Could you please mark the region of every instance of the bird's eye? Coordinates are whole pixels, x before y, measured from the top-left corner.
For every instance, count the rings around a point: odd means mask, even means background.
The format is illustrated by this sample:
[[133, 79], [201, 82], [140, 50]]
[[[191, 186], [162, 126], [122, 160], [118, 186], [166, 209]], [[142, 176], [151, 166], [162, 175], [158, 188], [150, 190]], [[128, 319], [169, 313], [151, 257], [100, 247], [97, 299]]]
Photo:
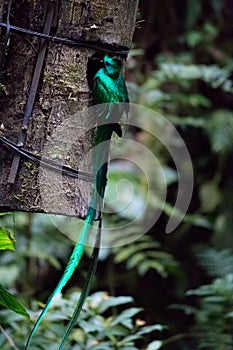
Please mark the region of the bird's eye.
[[106, 67], [107, 66], [110, 66], [110, 63], [109, 62], [105, 62]]

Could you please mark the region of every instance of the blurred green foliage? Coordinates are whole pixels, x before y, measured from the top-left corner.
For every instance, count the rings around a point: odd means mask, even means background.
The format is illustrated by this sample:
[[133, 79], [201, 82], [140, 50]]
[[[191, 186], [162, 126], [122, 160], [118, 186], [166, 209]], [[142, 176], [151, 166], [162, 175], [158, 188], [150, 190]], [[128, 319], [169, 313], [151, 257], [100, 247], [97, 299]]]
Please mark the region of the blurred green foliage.
[[[177, 192], [178, 174], [168, 153], [147, 133], [142, 130], [127, 130], [137, 139], [143, 140], [143, 144], [150, 149], [160, 162], [167, 181], [168, 193], [162, 214], [146, 235], [129, 244], [102, 250], [93, 290], [109, 290], [112, 297], [100, 292], [89, 297], [78, 326], [74, 329], [67, 349], [125, 349], [210, 350], [229, 350], [233, 348], [232, 330], [233, 300], [232, 220], [233, 204], [232, 187], [233, 141], [233, 88], [232, 27], [233, 7], [231, 1], [210, 0], [152, 1], [140, 0], [141, 18], [146, 20], [136, 30], [134, 47], [128, 59], [126, 72], [131, 101], [153, 109], [163, 115], [176, 127], [186, 144], [191, 156], [194, 172], [194, 192], [188, 212], [180, 226], [170, 236], [164, 233], [167, 220], [170, 215]], [[15, 251], [0, 252], [0, 280], [4, 287], [15, 294], [27, 305], [32, 320], [38, 315], [38, 306], [35, 300], [45, 300], [55, 285], [74, 243], [59, 232], [50, 222], [46, 216], [17, 213], [13, 216], [7, 215], [0, 218], [4, 232], [14, 232], [16, 239]], [[58, 340], [61, 336], [78, 294], [68, 289], [65, 298], [60, 297], [49, 312], [47, 318], [40, 326], [35, 349], [56, 349]], [[110, 169], [108, 190], [112, 195], [115, 183], [123, 177], [130, 180], [136, 193], [134, 206], [125, 211], [123, 216], [110, 213], [104, 217], [107, 225], [123, 224], [131, 221], [134, 210], [143, 204], [147, 188], [141, 173], [116, 163]], [[0, 314], [1, 324], [9, 338], [2, 332], [0, 339], [2, 350], [10, 349], [10, 340], [14, 341], [17, 347], [21, 346], [29, 332], [29, 322], [19, 315], [3, 309]], [[88, 256], [80, 266], [79, 272], [71, 281], [70, 286], [81, 286], [88, 266]], [[136, 308], [122, 307], [127, 297], [113, 297], [131, 295], [135, 301]], [[145, 326], [135, 319], [139, 310], [138, 305], [144, 309]], [[140, 236], [141, 227], [135, 224], [128, 233], [131, 237]], [[159, 195], [155, 194], [150, 204], [155, 211], [160, 205]], [[162, 183], [158, 173], [154, 176], [158, 189]], [[161, 324], [168, 326], [161, 334], [155, 332], [162, 330]], [[103, 309], [103, 303], [109, 303], [108, 308]], [[126, 183], [122, 191], [128, 191]], [[127, 148], [128, 155], [134, 150]], [[119, 242], [118, 237], [112, 237]]]
[[[139, 347], [135, 345], [138, 342], [145, 344], [145, 337], [151, 334], [160, 332], [165, 328], [158, 324], [147, 326], [144, 321], [137, 315], [142, 312], [142, 308], [125, 306], [133, 301], [132, 297], [111, 297], [105, 292], [97, 292], [87, 298], [82, 314], [79, 320], [79, 326], [73, 330], [64, 349], [85, 350], [106, 350], [110, 349], [133, 350], [137, 350], [142, 349], [143, 344]], [[54, 302], [45, 320], [39, 330], [38, 334], [30, 348], [33, 350], [46, 349], [50, 350], [57, 349], [60, 343], [61, 337], [65, 330], [64, 321], [68, 320], [72, 313], [80, 296], [80, 292], [72, 291], [63, 299], [60, 294]], [[24, 320], [17, 315], [5, 310], [0, 312], [0, 320], [1, 326], [4, 331], [0, 336], [0, 345], [2, 350], [9, 350], [9, 338], [16, 349], [23, 346], [29, 331], [29, 324], [25, 324]], [[31, 319], [34, 322], [39, 315], [39, 311], [29, 311]], [[35, 305], [38, 310], [38, 305]], [[119, 308], [118, 314], [116, 312]], [[113, 308], [115, 312], [112, 312]]]
[[231, 350], [233, 343], [233, 287], [233, 260], [232, 251], [228, 249], [220, 251], [213, 248], [202, 248], [197, 249], [197, 255], [199, 262], [206, 271], [208, 275], [214, 278], [210, 284], [201, 285], [201, 286], [193, 290], [188, 290], [186, 293], [187, 296], [196, 296], [200, 301], [198, 307], [192, 307], [185, 305], [173, 305], [173, 307], [184, 311], [185, 313], [194, 315], [194, 319], [195, 321], [192, 330], [197, 338], [197, 345], [198, 349], [214, 349]]
[[[26, 311], [23, 307], [14, 296], [10, 293], [0, 284], [0, 305], [17, 313], [23, 316], [28, 318], [29, 316]], [[10, 250], [14, 251], [14, 245], [15, 241], [11, 232], [4, 228], [0, 227], [0, 251], [3, 250]], [[1, 216], [6, 215], [1, 213], [0, 217]]]

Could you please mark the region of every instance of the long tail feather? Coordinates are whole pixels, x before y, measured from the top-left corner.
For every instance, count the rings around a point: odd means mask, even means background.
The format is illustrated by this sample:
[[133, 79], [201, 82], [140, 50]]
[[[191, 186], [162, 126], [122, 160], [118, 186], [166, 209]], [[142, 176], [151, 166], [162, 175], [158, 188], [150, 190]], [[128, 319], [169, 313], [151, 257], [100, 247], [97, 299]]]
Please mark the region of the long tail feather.
[[86, 279], [85, 284], [82, 291], [77, 305], [71, 319], [68, 324], [67, 326], [60, 345], [58, 350], [62, 350], [64, 345], [76, 323], [81, 311], [87, 297], [89, 293], [92, 282], [92, 280], [96, 271], [98, 260], [100, 246], [101, 234], [102, 220], [100, 217], [99, 222], [99, 226], [96, 241], [95, 246], [92, 253], [91, 262]]
[[97, 204], [98, 202], [99, 214], [100, 214], [98, 230], [94, 249], [93, 250], [91, 262], [85, 284], [80, 297], [77, 305], [70, 321], [67, 326], [60, 345], [58, 350], [62, 350], [65, 343], [76, 323], [89, 292], [94, 274], [96, 270], [98, 260], [100, 243], [101, 237], [102, 219], [101, 214], [102, 202], [106, 185], [107, 169], [107, 165], [109, 150], [110, 141], [112, 133], [112, 128], [107, 128], [102, 126], [98, 128], [96, 140], [95, 144], [101, 146], [94, 150], [94, 172], [96, 172], [96, 186], [93, 195], [92, 199], [97, 209]]
[[96, 212], [95, 208], [90, 207], [88, 211], [87, 217], [78, 242], [74, 248], [74, 249], [65, 270], [57, 286], [50, 296], [45, 306], [35, 324], [26, 343], [25, 350], [28, 350], [32, 339], [39, 325], [45, 316], [53, 300], [58, 293], [62, 291], [63, 288], [71, 277], [74, 271], [77, 267], [82, 257], [87, 237], [92, 225], [95, 218]]

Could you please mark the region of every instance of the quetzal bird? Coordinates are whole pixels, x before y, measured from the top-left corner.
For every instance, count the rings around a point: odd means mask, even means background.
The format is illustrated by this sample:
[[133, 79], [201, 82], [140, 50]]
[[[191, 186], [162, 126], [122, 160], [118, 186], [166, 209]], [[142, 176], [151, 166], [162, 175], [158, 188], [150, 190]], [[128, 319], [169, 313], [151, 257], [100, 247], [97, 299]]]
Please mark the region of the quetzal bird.
[[122, 135], [121, 128], [118, 123], [123, 113], [128, 113], [128, 104], [129, 100], [126, 85], [121, 73], [122, 65], [122, 61], [115, 57], [105, 56], [103, 60], [104, 67], [99, 69], [94, 78], [93, 100], [96, 107], [96, 124], [97, 126], [94, 145], [96, 146], [93, 153], [93, 165], [95, 180], [93, 188], [93, 192], [84, 225], [81, 232], [79, 239], [74, 248], [64, 272], [60, 280], [55, 289], [50, 296], [45, 306], [37, 320], [26, 343], [25, 350], [28, 350], [32, 339], [38, 327], [56, 295], [61, 291], [73, 274], [79, 263], [83, 254], [85, 245], [88, 237], [92, 229], [95, 220], [99, 218], [99, 226], [96, 245], [93, 250], [92, 259], [86, 282], [81, 294], [79, 301], [72, 317], [67, 327], [59, 348], [61, 350], [65, 342], [76, 322], [89, 291], [92, 278], [97, 264], [101, 230], [101, 218], [102, 202], [104, 195], [107, 180], [108, 156], [111, 137], [114, 131], [120, 136]]

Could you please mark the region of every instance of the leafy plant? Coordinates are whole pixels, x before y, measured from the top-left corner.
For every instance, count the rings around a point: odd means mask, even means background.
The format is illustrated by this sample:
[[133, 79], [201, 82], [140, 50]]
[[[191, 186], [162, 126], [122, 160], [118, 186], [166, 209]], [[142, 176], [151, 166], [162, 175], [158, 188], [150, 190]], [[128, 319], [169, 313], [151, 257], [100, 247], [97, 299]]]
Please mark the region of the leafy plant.
[[[145, 336], [150, 338], [153, 333], [157, 331], [161, 332], [165, 328], [158, 324], [150, 325], [146, 325], [144, 320], [138, 317], [143, 308], [125, 306], [133, 302], [132, 297], [123, 296], [117, 297], [110, 296], [105, 292], [97, 292], [88, 297], [86, 302], [78, 324], [71, 334], [65, 349], [82, 350], [114, 350], [118, 349], [125, 350], [138, 350], [144, 348], [146, 344]], [[61, 338], [65, 328], [65, 323], [69, 318], [80, 295], [79, 292], [73, 291], [64, 298], [60, 295], [54, 302], [46, 318], [39, 327], [38, 334], [30, 348], [33, 350], [46, 349], [50, 350], [57, 349]], [[0, 345], [2, 350], [9, 350], [9, 338], [13, 340], [15, 348], [22, 346], [29, 331], [29, 327], [25, 327], [23, 321], [18, 316], [13, 315], [6, 311], [0, 311], [0, 322], [5, 331], [9, 335], [7, 340], [2, 333], [0, 337]], [[39, 311], [29, 311], [32, 322], [39, 315]], [[149, 342], [148, 349], [152, 349]]]
[[145, 235], [139, 239], [129, 246], [124, 249], [115, 249], [115, 255], [114, 259], [115, 263], [126, 262], [126, 267], [129, 269], [135, 268], [140, 275], [144, 275], [148, 270], [154, 270], [163, 277], [167, 277], [168, 274], [176, 269], [178, 264], [174, 259], [171, 254], [164, 252], [159, 250], [160, 244], [151, 237], [147, 235]]
[[232, 350], [233, 338], [233, 299], [232, 295], [233, 289], [233, 274], [229, 274], [224, 277], [215, 279], [211, 284], [201, 286], [197, 289], [188, 291], [186, 295], [195, 296], [200, 299], [200, 307], [194, 311], [195, 321], [195, 325], [194, 329], [196, 334], [199, 349], [228, 350]]
[[217, 277], [219, 278], [224, 277], [228, 275], [233, 275], [233, 253], [231, 249], [229, 249], [217, 250], [216, 248], [212, 248], [204, 249], [203, 247], [195, 250], [198, 258], [199, 263], [205, 270], [210, 277]]
[[[29, 316], [25, 309], [23, 307], [15, 297], [10, 293], [0, 284], [0, 305], [13, 311], [27, 318], [29, 318]], [[9, 249], [10, 250], [14, 250], [14, 243], [15, 241], [11, 233], [11, 232], [4, 228], [0, 227], [0, 250], [5, 250]]]
[[13, 250], [14, 252], [14, 243], [15, 241], [11, 232], [5, 228], [0, 227], [0, 250]]
[[212, 350], [231, 350], [233, 343], [233, 264], [232, 251], [226, 249], [218, 252], [215, 248], [211, 248], [207, 249], [202, 249], [197, 253], [199, 261], [209, 276], [216, 278], [209, 284], [202, 285], [195, 289], [186, 291], [186, 295], [195, 297], [198, 299], [199, 307], [192, 307], [184, 305], [177, 305], [172, 307], [183, 310], [186, 314], [193, 314], [195, 322], [193, 328], [193, 336], [197, 342], [198, 349]]

